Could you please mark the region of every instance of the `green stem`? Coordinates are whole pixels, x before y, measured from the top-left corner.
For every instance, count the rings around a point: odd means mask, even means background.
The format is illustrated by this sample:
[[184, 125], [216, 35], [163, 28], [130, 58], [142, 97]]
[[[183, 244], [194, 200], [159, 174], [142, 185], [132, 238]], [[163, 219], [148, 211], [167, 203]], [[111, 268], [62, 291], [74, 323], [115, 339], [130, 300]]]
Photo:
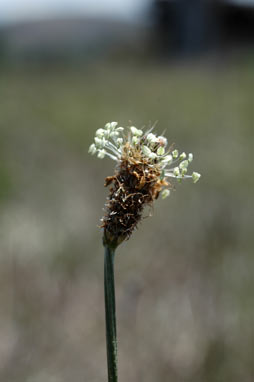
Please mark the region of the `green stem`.
[[105, 245], [104, 270], [104, 281], [105, 303], [106, 332], [107, 350], [108, 376], [108, 382], [117, 382], [118, 379], [117, 374], [117, 340], [116, 325], [115, 302], [115, 298], [114, 275], [114, 260], [115, 250]]

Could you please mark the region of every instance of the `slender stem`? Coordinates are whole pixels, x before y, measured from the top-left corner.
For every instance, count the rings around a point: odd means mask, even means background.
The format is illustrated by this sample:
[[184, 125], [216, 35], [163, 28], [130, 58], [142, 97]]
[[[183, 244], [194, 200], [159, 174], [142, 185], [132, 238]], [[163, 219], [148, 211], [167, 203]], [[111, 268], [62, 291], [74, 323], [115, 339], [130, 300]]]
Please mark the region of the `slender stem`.
[[105, 245], [104, 270], [104, 281], [105, 303], [106, 332], [107, 350], [108, 376], [108, 382], [117, 382], [118, 378], [117, 373], [117, 339], [116, 324], [115, 301], [114, 273], [114, 260], [115, 250]]

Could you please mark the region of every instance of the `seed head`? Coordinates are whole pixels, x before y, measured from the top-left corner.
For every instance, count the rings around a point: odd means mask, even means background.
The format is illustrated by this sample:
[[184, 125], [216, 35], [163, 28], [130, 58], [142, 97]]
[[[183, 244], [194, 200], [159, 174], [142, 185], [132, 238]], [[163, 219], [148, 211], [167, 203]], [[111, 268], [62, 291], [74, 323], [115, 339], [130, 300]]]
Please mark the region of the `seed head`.
[[117, 247], [123, 240], [128, 239], [133, 231], [141, 219], [144, 207], [151, 206], [154, 200], [158, 198], [161, 192], [162, 200], [170, 195], [170, 189], [174, 187], [168, 180], [168, 178], [175, 178], [179, 180], [188, 178], [192, 178], [194, 183], [198, 181], [201, 175], [195, 171], [191, 175], [187, 175], [188, 166], [193, 159], [192, 152], [187, 155], [184, 151], [180, 156], [175, 148], [172, 152], [172, 147], [167, 148], [167, 139], [162, 136], [157, 136], [150, 131], [146, 132], [133, 126], [126, 129], [126, 133], [124, 127], [119, 127], [117, 122], [106, 123], [104, 129], [98, 129], [95, 134], [94, 143], [91, 144], [89, 151], [92, 155], [97, 154], [98, 158], [103, 159], [106, 155], [117, 162], [114, 175], [110, 176], [105, 179], [105, 186], [109, 187], [109, 195], [106, 204], [106, 212], [103, 218], [101, 227], [104, 229], [104, 243], [113, 247]]

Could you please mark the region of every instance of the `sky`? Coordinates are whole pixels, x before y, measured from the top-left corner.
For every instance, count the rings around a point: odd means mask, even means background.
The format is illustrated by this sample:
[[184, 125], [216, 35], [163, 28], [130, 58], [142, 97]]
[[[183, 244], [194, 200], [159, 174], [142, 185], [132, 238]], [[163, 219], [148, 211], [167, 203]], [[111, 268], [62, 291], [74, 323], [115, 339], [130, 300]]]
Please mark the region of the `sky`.
[[[61, 17], [76, 16], [90, 16], [118, 18], [129, 20], [137, 18], [142, 14], [142, 9], [149, 4], [153, 0], [70, 0], [0, 0], [0, 23], [16, 22], [22, 20], [31, 20], [57, 16]], [[254, 0], [220, 0], [225, 2], [238, 4], [239, 5], [254, 5]]]
[[46, 17], [80, 15], [96, 16], [113, 17], [125, 19], [131, 19], [137, 17], [145, 5], [149, 4], [149, 0], [98, 0], [100, 1], [92, 0], [1, 0], [0, 11], [0, 23], [13, 22], [23, 20], [29, 20], [38, 19]]

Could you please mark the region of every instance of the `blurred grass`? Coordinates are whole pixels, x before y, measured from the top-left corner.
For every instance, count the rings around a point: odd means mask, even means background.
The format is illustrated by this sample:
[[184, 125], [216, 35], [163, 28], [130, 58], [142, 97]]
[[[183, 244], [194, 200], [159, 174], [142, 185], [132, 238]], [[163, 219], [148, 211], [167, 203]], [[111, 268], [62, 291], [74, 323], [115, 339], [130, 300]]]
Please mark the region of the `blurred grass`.
[[[23, 69], [9, 72], [4, 70], [1, 74], [1, 129], [25, 131], [35, 135], [37, 131], [47, 131], [57, 134], [76, 150], [84, 150], [92, 137], [94, 129], [112, 119], [126, 125], [130, 120], [140, 126], [158, 121], [158, 130], [167, 129], [167, 134], [173, 142], [180, 142], [183, 146], [187, 143], [191, 148], [196, 146], [208, 150], [206, 157], [210, 161], [213, 147], [208, 147], [216, 143], [216, 154], [224, 155], [232, 150], [240, 150], [247, 143], [246, 149], [242, 154], [247, 160], [248, 148], [251, 143], [248, 137], [252, 137], [253, 105], [253, 59], [232, 64], [228, 62], [211, 65], [202, 65], [165, 67], [146, 65], [129, 67], [103, 64], [83, 69], [33, 70], [27, 71]], [[228, 172], [239, 171], [239, 161], [232, 167], [228, 157]], [[208, 169], [213, 170], [213, 160]], [[243, 177], [242, 181], [248, 181], [249, 177]]]
[[106, 193], [102, 186], [104, 177], [113, 172], [112, 162], [89, 157], [87, 151], [95, 130], [108, 121], [115, 120], [124, 126], [130, 122], [138, 126], [148, 126], [158, 120], [156, 131], [166, 130], [166, 137], [179, 148], [194, 153], [193, 168], [202, 173], [202, 180], [195, 186], [189, 183], [177, 186], [177, 190], [167, 202], [156, 202], [153, 219], [146, 219], [130, 241], [124, 245], [117, 260], [120, 372], [123, 381], [157, 380], [192, 381], [252, 381], [253, 376], [254, 320], [253, 299], [253, 184], [252, 167], [254, 110], [253, 105], [254, 55], [248, 55], [236, 60], [164, 65], [147, 63], [125, 64], [103, 62], [82, 68], [1, 68], [0, 77], [0, 187], [1, 209], [0, 225], [2, 273], [11, 277], [2, 277], [2, 328], [7, 334], [2, 348], [1, 381], [67, 381], [72, 378], [76, 381], [103, 381], [106, 373], [103, 312], [101, 236], [97, 227]]

